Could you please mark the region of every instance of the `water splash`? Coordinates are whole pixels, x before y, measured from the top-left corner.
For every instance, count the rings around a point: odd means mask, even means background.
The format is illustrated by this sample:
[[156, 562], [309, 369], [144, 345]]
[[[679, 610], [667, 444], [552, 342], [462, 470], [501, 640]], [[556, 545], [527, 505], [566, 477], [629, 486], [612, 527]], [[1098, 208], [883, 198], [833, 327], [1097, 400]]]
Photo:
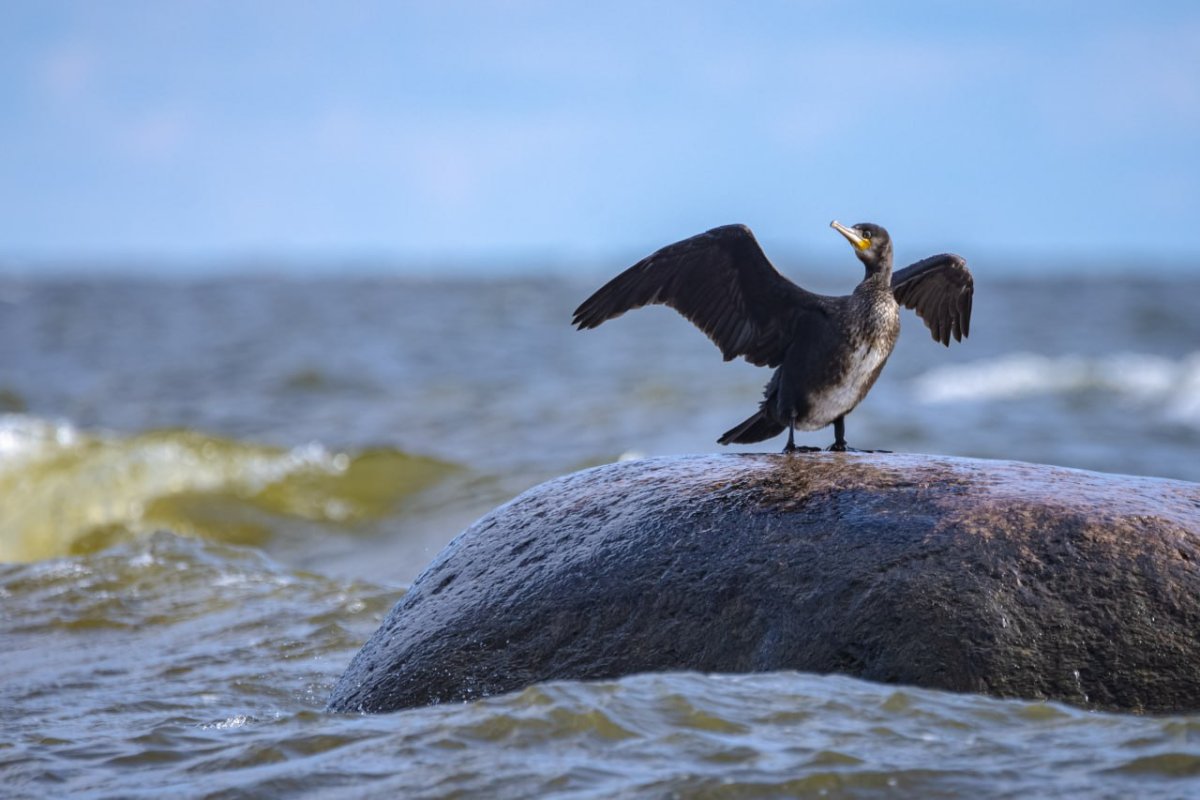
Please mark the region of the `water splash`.
[[154, 431], [130, 436], [81, 431], [69, 423], [18, 415], [0, 415], [0, 496], [7, 498], [0, 510], [0, 561], [25, 561], [92, 550], [158, 529], [236, 543], [261, 544], [273, 535], [278, 518], [306, 520], [335, 527], [377, 519], [395, 511], [404, 498], [430, 485], [456, 469], [450, 464], [389, 449], [349, 453], [332, 452], [318, 442], [285, 449], [220, 438], [186, 430]]

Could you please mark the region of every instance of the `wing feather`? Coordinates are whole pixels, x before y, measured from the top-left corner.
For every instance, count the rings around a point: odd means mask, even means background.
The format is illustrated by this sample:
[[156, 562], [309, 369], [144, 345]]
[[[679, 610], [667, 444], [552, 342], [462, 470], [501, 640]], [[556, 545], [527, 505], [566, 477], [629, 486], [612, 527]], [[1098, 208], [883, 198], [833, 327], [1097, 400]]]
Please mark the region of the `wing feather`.
[[628, 311], [650, 304], [663, 304], [674, 309], [698, 327], [719, 347], [726, 361], [739, 356], [758, 366], [778, 366], [793, 338], [800, 316], [826, 313], [829, 299], [806, 291], [779, 273], [766, 257], [749, 228], [743, 225], [726, 225], [664, 247], [618, 275], [581, 304], [574, 313], [573, 322], [580, 330], [593, 328]]
[[934, 340], [948, 346], [952, 336], [957, 342], [969, 335], [973, 293], [973, 278], [963, 258], [953, 254], [939, 254], [922, 260], [893, 273], [892, 282], [893, 293], [898, 303], [909, 309], [914, 309], [929, 329]]

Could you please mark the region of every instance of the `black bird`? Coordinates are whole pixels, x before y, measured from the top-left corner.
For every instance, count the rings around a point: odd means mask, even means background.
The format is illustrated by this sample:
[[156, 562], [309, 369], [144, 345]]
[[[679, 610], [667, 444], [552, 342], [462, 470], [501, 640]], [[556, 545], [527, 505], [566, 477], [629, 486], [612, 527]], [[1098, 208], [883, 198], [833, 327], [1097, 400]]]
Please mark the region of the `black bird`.
[[865, 277], [850, 295], [833, 297], [811, 293], [782, 276], [772, 265], [746, 225], [725, 225], [662, 248], [623, 272], [584, 301], [574, 313], [573, 324], [583, 331], [647, 304], [664, 304], [678, 311], [703, 331], [720, 348], [726, 362], [740, 355], [752, 364], [776, 368], [757, 413], [719, 437], [720, 444], [760, 442], [788, 430], [787, 452], [795, 452], [794, 430], [816, 430], [832, 423], [836, 438], [830, 450], [845, 451], [844, 418], [858, 405], [873, 385], [893, 349], [899, 330], [899, 306], [917, 310], [936, 341], [948, 346], [951, 336], [957, 341], [968, 335], [974, 282], [963, 258], [952, 254], [935, 255], [892, 273], [893, 252], [890, 237], [884, 228], [865, 222], [848, 228], [835, 221], [830, 225], [847, 238], [865, 269]]

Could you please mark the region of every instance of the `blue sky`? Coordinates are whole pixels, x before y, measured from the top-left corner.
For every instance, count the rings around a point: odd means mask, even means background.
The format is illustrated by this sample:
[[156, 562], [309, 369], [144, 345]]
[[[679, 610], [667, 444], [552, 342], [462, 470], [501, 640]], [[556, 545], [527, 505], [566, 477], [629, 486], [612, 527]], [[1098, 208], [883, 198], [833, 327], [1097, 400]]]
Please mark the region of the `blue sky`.
[[891, 230], [901, 258], [937, 249], [1078, 263], [1122, 258], [1195, 263], [1200, 199], [1200, 3], [942, 2], [575, 3], [557, 2], [68, 2], [8, 0], [0, 11], [0, 267], [58, 261], [118, 263], [128, 259], [200, 269], [232, 259], [261, 256], [298, 264], [347, 259], [504, 266], [622, 261], [719, 223], [747, 222], [770, 254], [845, 257], [844, 244], [826, 228], [830, 219], [879, 222]]

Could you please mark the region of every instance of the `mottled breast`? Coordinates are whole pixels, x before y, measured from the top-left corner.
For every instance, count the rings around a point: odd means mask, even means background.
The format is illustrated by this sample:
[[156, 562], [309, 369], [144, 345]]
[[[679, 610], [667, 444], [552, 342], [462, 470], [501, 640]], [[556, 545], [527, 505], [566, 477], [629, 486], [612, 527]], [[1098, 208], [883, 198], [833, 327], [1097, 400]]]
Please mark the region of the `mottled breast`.
[[836, 379], [808, 393], [809, 409], [804, 419], [797, 421], [796, 427], [802, 430], [814, 430], [825, 426], [854, 409], [865, 396], [876, 380], [894, 347], [899, 329], [899, 308], [890, 295], [858, 309], [850, 318], [857, 323], [845, 333], [849, 345], [843, 352], [841, 362], [834, 371]]

